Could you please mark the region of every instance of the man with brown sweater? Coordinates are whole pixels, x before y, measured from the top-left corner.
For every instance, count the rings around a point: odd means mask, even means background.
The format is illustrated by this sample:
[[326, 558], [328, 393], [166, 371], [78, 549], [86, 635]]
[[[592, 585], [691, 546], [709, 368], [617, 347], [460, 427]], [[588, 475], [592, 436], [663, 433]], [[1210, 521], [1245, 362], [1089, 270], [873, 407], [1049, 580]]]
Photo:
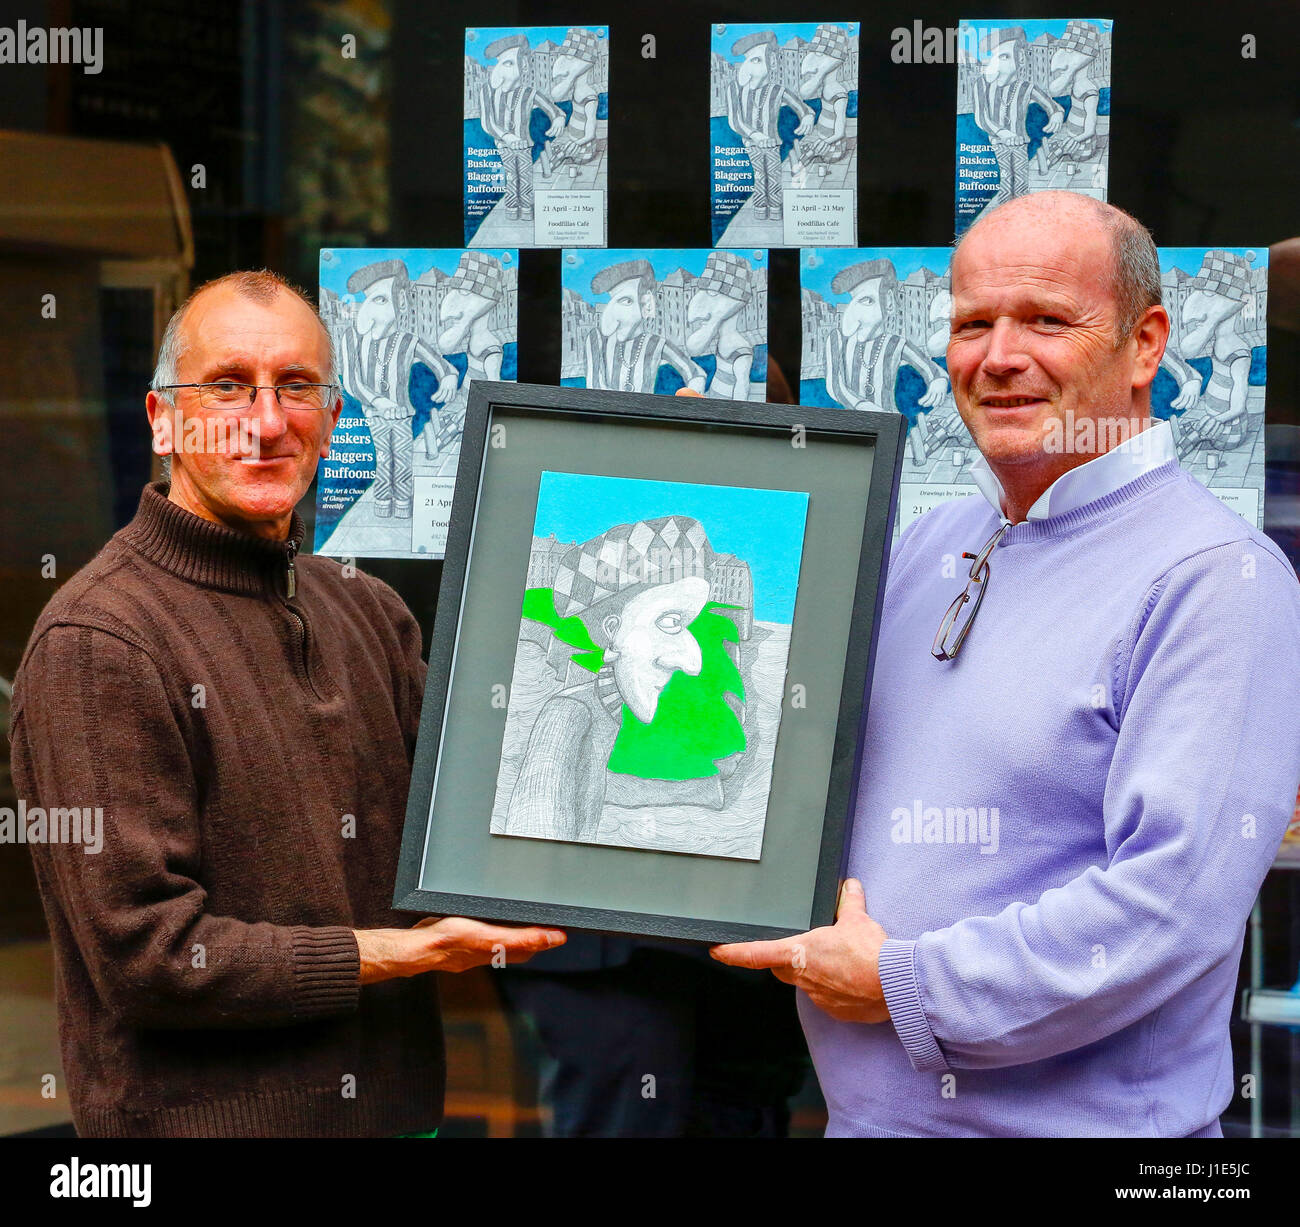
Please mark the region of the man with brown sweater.
[[[435, 978], [420, 972], [462, 970], [501, 955], [514, 962], [565, 940], [562, 933], [444, 917], [409, 928], [389, 908], [425, 674], [417, 623], [396, 594], [381, 582], [326, 558], [296, 556], [306, 530], [296, 512], [341, 411], [326, 331], [306, 299], [272, 273], [235, 273], [199, 290], [171, 321], [146, 405], [156, 453], [171, 457], [171, 481], [146, 487], [136, 517], [54, 596], [34, 628], [15, 682], [11, 727], [13, 779], [27, 806], [103, 808], [102, 851], [57, 841], [31, 847], [55, 950], [62, 1054], [76, 1130], [86, 1136], [391, 1135], [434, 1130], [441, 1120], [445, 1068]], [[204, 443], [237, 438], [254, 445], [214, 450]]]

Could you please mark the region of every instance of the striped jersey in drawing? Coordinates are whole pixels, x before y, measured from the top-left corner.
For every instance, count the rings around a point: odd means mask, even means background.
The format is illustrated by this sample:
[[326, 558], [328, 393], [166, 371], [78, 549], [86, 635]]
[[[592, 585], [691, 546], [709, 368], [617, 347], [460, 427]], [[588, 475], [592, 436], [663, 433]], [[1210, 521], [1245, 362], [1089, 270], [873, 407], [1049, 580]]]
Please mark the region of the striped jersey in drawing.
[[703, 371], [677, 346], [663, 336], [646, 330], [639, 331], [623, 342], [601, 338], [598, 328], [592, 328], [584, 338], [587, 388], [654, 393], [659, 367], [666, 362], [678, 372], [684, 384], [703, 377]]

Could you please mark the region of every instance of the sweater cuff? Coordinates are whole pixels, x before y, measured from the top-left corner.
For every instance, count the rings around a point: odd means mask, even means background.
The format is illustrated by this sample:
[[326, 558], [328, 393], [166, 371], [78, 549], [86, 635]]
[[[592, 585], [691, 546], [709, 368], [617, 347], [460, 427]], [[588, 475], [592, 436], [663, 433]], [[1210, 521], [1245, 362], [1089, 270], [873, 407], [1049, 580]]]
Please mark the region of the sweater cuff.
[[923, 1009], [915, 972], [914, 958], [916, 942], [886, 938], [879, 951], [878, 972], [891, 1020], [913, 1066], [919, 1072], [941, 1072], [949, 1067]]
[[358, 1007], [360, 992], [360, 958], [356, 939], [351, 929], [343, 926], [312, 927], [292, 926], [292, 953], [294, 976], [294, 1015], [303, 1020], [349, 1013]]

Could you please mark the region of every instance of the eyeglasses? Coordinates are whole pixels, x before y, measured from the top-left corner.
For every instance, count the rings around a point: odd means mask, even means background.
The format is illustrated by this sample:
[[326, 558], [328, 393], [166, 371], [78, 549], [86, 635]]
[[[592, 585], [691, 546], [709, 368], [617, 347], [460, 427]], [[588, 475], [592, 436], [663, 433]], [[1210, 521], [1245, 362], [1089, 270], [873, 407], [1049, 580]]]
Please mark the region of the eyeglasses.
[[977, 554], [962, 552], [962, 559], [973, 559], [967, 585], [950, 606], [935, 637], [931, 653], [938, 661], [947, 661], [956, 657], [972, 627], [987, 589], [989, 574], [989, 556], [1011, 524], [1005, 522], [993, 535]]
[[291, 382], [279, 385], [252, 385], [230, 381], [206, 382], [162, 386], [156, 391], [172, 391], [184, 388], [196, 389], [200, 404], [206, 408], [230, 411], [241, 411], [251, 408], [259, 391], [265, 387], [272, 390], [281, 408], [293, 410], [323, 410], [332, 403], [336, 390], [335, 385], [303, 382]]

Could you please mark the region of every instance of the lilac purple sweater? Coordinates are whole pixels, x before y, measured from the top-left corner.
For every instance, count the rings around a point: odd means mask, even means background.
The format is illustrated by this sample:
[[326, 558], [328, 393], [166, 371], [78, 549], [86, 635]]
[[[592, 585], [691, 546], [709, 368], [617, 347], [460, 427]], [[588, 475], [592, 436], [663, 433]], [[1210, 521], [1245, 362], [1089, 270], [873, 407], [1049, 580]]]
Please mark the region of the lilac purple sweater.
[[1217, 1118], [1236, 1090], [1228, 1030], [1247, 917], [1294, 805], [1300, 773], [1300, 586], [1284, 554], [1173, 463], [1165, 463], [1081, 508], [1011, 527], [992, 554], [988, 596], [957, 659], [941, 664], [929, 652], [938, 623], [967, 576], [960, 552], [979, 550], [1000, 520], [985, 498], [971, 497], [939, 508], [910, 525], [893, 555], [880, 634], [849, 869], [865, 886], [867, 910], [887, 932], [879, 967], [892, 1022], [876, 1025], [837, 1023], [800, 996], [800, 1010], [830, 1112], [830, 1135], [1217, 1135]]

